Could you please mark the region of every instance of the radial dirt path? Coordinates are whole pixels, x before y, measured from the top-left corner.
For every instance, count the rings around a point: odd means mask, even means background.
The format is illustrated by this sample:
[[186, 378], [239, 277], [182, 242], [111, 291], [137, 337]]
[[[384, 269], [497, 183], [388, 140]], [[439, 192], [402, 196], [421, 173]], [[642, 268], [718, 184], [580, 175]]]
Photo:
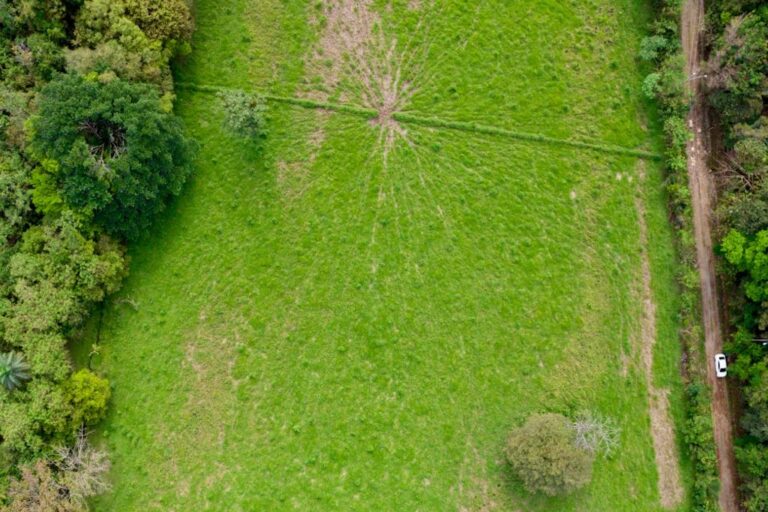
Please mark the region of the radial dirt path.
[[720, 320], [714, 257], [712, 248], [711, 217], [714, 187], [707, 165], [707, 145], [705, 139], [707, 132], [706, 111], [702, 103], [700, 72], [700, 52], [704, 28], [704, 0], [687, 0], [683, 6], [682, 23], [682, 42], [686, 59], [686, 70], [689, 86], [694, 98], [687, 122], [693, 136], [687, 145], [688, 174], [692, 200], [694, 230], [702, 299], [702, 314], [704, 327], [707, 371], [708, 380], [712, 390], [712, 400], [714, 435], [717, 451], [720, 481], [720, 492], [719, 501], [721, 510], [725, 512], [738, 512], [737, 481], [732, 436], [732, 428], [726, 380], [716, 378], [713, 365], [713, 356], [723, 350], [723, 338]]

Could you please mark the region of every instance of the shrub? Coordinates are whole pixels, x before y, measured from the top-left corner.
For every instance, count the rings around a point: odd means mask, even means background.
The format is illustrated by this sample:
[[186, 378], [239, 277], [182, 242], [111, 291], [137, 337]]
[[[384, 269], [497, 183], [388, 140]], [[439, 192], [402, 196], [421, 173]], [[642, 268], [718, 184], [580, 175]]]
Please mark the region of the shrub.
[[75, 76], [66, 76], [51, 83], [43, 89], [39, 114], [34, 122], [33, 151], [46, 164], [38, 170], [35, 203], [47, 213], [55, 213], [56, 201], [49, 196], [54, 190], [68, 206], [89, 215], [110, 234], [126, 239], [135, 239], [147, 230], [153, 217], [162, 210], [169, 197], [178, 194], [191, 171], [190, 160], [192, 144], [183, 133], [180, 121], [164, 110], [157, 90], [151, 86], [116, 80], [103, 84]]
[[576, 418], [569, 424], [574, 433], [576, 446], [593, 454], [601, 453], [607, 456], [612, 454], [619, 443], [620, 430], [614, 421], [591, 412], [586, 411], [578, 414]]
[[235, 134], [251, 138], [265, 137], [267, 134], [266, 123], [267, 125], [267, 113], [268, 109], [265, 100], [259, 96], [247, 94], [241, 91], [228, 91], [219, 93], [218, 97], [222, 100], [225, 113], [225, 118], [224, 125], [227, 130]]
[[507, 459], [513, 470], [523, 483], [528, 491], [534, 493], [540, 492], [551, 496], [568, 494], [584, 486], [591, 480], [593, 455], [587, 451], [576, 446], [574, 432], [566, 418], [558, 414], [537, 414], [528, 418], [524, 425], [514, 430], [507, 440]]
[[190, 41], [194, 26], [193, 20], [187, 0], [165, 0], [161, 2], [154, 0], [124, 0], [126, 14], [138, 25], [149, 38], [166, 43], [170, 41], [181, 42]]
[[108, 403], [111, 393], [108, 380], [98, 376], [86, 369], [81, 369], [70, 377], [65, 386], [66, 395], [72, 408], [71, 424], [76, 428], [80, 428], [85, 425], [92, 425], [103, 419], [106, 413]]

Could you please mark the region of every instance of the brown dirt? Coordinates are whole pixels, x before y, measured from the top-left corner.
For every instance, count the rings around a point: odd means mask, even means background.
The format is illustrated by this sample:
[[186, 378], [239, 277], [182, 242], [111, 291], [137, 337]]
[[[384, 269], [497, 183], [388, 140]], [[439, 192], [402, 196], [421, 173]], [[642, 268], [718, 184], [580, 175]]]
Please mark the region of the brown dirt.
[[[648, 391], [651, 431], [658, 475], [658, 487], [661, 505], [665, 508], [674, 508], [682, 502], [684, 495], [680, 474], [679, 461], [673, 424], [669, 411], [668, 390], [655, 387], [653, 376], [653, 349], [656, 342], [656, 307], [652, 297], [650, 261], [647, 249], [648, 237], [645, 215], [645, 205], [638, 195], [635, 204], [639, 220], [641, 251], [643, 314], [641, 324], [641, 358]], [[641, 187], [644, 181], [644, 162], [640, 161], [638, 165], [638, 176]]]
[[405, 55], [398, 50], [397, 40], [384, 33], [380, 17], [373, 9], [373, 0], [323, 0], [323, 14], [327, 23], [310, 59], [308, 66], [310, 72], [322, 80], [322, 89], [312, 91], [308, 96], [313, 99], [326, 101], [332, 92], [341, 91], [350, 102], [378, 111], [378, 116], [373, 122], [381, 127], [383, 148], [385, 156], [393, 146], [398, 137], [406, 138], [406, 132], [392, 117], [394, 113], [402, 109], [413, 94], [412, 83], [403, 76]]
[[209, 321], [204, 309], [200, 313], [197, 327], [191, 330], [184, 345], [184, 356], [180, 370], [181, 381], [187, 389], [187, 399], [179, 412], [187, 426], [183, 432], [160, 429], [156, 433], [155, 441], [158, 446], [165, 447], [169, 454], [164, 463], [178, 494], [184, 496], [193, 496], [207, 501], [204, 487], [193, 487], [185, 476], [205, 467], [205, 487], [210, 487], [226, 485], [228, 473], [232, 470], [219, 461], [203, 463], [194, 456], [197, 446], [203, 445], [217, 450], [221, 458], [226, 452], [226, 430], [234, 421], [236, 391], [241, 382], [235, 375], [235, 362], [237, 358], [237, 348], [241, 343], [238, 328], [233, 335], [228, 331], [234, 325], [242, 325], [243, 320], [235, 317], [224, 323]]
[[713, 360], [715, 354], [722, 352], [723, 340], [715, 268], [715, 262], [712, 246], [712, 208], [715, 190], [712, 177], [707, 165], [707, 143], [708, 125], [701, 87], [701, 80], [696, 78], [701, 70], [701, 51], [705, 25], [703, 0], [687, 0], [683, 6], [682, 21], [682, 41], [686, 62], [686, 71], [689, 79], [688, 84], [693, 99], [687, 122], [693, 138], [687, 143], [688, 172], [692, 201], [694, 231], [702, 300], [702, 308], [708, 381], [712, 389], [713, 426], [717, 452], [720, 481], [720, 509], [725, 512], [738, 512], [737, 476], [734, 456], [732, 427], [726, 379], [717, 379], [714, 373]]
[[507, 509], [500, 498], [499, 487], [492, 484], [488, 472], [488, 464], [470, 438], [467, 442], [465, 456], [461, 466], [458, 483], [456, 488], [459, 512], [495, 512], [500, 510]]

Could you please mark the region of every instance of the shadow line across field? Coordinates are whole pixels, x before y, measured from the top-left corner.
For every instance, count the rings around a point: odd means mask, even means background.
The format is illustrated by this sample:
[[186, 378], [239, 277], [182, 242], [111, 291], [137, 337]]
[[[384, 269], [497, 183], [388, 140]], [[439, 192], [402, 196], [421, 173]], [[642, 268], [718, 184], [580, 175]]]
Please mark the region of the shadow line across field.
[[[644, 150], [600, 143], [556, 138], [538, 134], [516, 131], [489, 125], [485, 125], [473, 122], [457, 121], [449, 121], [433, 117], [426, 117], [400, 112], [395, 112], [390, 116], [394, 121], [441, 129], [453, 130], [488, 135], [529, 142], [534, 142], [634, 157], [650, 160], [661, 160], [663, 155]], [[265, 99], [272, 102], [293, 105], [305, 108], [330, 111], [357, 116], [369, 120], [376, 120], [379, 116], [379, 112], [374, 109], [345, 104], [318, 101], [309, 99], [274, 95], [270, 94], [260, 94]], [[178, 89], [209, 93], [240, 90], [220, 86], [196, 84], [187, 82], [180, 82], [176, 84]]]

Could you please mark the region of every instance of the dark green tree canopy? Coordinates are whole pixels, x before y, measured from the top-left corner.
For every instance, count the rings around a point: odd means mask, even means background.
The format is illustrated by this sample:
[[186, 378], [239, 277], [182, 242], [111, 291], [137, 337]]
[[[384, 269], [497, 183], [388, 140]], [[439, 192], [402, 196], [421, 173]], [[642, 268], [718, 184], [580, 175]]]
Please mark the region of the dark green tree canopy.
[[169, 196], [178, 194], [191, 171], [190, 162], [192, 143], [184, 136], [180, 120], [163, 109], [157, 89], [149, 85], [126, 82], [118, 79], [105, 83], [87, 80], [79, 76], [64, 76], [52, 82], [43, 89], [39, 113], [34, 123], [33, 150], [44, 164], [36, 176], [35, 203], [43, 213], [56, 213], [62, 202], [74, 209], [92, 214], [94, 221], [109, 233], [123, 239], [135, 239], [147, 230], [153, 218], [163, 207]]

